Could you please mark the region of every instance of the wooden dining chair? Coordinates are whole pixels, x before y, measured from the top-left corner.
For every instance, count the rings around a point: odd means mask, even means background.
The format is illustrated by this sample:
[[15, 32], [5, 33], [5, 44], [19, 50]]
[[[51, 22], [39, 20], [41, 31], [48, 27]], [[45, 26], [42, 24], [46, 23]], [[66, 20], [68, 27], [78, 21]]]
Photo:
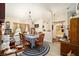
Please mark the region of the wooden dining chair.
[[35, 41], [36, 46], [41, 46], [43, 43], [45, 34], [43, 33], [42, 32], [39, 36], [39, 37], [36, 41], [36, 43]]
[[[9, 33], [10, 39], [10, 44], [9, 45], [11, 49], [16, 47], [14, 37], [13, 39], [14, 33], [15, 32], [11, 32]], [[11, 41], [12, 38], [14, 41]]]
[[21, 42], [24, 48], [25, 48], [31, 45], [29, 41], [25, 40], [28, 38], [25, 38], [24, 34], [20, 33], [19, 32]]
[[7, 48], [3, 50], [0, 50], [0, 56], [4, 56], [6, 50], [8, 50], [8, 48]]

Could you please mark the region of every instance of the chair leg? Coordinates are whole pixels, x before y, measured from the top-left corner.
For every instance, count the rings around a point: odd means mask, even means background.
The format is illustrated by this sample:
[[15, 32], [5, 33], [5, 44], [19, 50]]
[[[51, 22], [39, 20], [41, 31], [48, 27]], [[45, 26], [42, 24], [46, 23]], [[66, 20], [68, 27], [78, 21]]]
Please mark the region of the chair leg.
[[18, 56], [16, 51], [15, 54], [17, 56]]

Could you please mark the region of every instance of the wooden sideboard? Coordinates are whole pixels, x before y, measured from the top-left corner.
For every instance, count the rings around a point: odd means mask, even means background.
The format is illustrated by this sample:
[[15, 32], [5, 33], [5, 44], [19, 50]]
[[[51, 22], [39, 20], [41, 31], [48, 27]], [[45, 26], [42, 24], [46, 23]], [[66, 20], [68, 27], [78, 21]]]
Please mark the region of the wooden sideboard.
[[71, 18], [70, 21], [70, 27], [69, 31], [70, 29], [69, 34], [70, 38], [69, 36], [70, 40], [70, 43], [74, 44], [79, 45], [79, 18]]
[[64, 56], [68, 55], [67, 54], [70, 50], [70, 45], [69, 47], [70, 43], [62, 41], [60, 41], [60, 47], [61, 45], [60, 50], [60, 54]]
[[66, 54], [70, 52], [68, 51], [72, 51], [73, 54], [79, 56], [79, 17], [74, 17], [76, 18], [71, 18], [70, 21], [69, 36], [69, 38], [70, 42], [60, 41], [61, 43], [61, 55], [68, 55]]
[[61, 55], [66, 56], [71, 50], [72, 52], [71, 53], [77, 56], [79, 56], [79, 45], [73, 44], [69, 42], [61, 41], [60, 40], [61, 45], [60, 52]]

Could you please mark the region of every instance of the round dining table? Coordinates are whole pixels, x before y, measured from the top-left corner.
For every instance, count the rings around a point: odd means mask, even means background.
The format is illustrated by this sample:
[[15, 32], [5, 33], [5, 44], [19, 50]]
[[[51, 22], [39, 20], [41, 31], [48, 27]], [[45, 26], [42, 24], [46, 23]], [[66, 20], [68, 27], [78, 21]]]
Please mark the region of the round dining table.
[[28, 38], [26, 40], [30, 41], [31, 44], [31, 48], [34, 48], [35, 46], [35, 42], [37, 39], [38, 37], [39, 39], [39, 35], [33, 35], [27, 34], [26, 33], [25, 38]]

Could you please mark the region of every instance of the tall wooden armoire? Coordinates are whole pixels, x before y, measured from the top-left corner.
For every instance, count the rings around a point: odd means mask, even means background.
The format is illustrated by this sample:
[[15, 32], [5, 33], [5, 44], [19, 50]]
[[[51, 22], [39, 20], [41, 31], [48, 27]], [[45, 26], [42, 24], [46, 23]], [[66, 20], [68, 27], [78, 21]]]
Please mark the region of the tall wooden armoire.
[[70, 23], [70, 32], [69, 34], [70, 38], [70, 43], [74, 44], [79, 45], [79, 18], [71, 18]]
[[70, 48], [72, 49], [70, 49], [73, 53], [74, 54], [79, 56], [79, 17], [74, 17], [76, 18], [71, 18], [70, 21], [70, 30], [69, 34], [70, 38]]
[[4, 23], [5, 17], [5, 3], [0, 3], [0, 40], [1, 42], [2, 32], [2, 23]]
[[0, 3], [0, 48], [1, 50], [2, 38], [2, 23], [4, 23], [5, 17], [5, 3]]
[[69, 42], [61, 41], [61, 49], [60, 52], [61, 50], [61, 55], [67, 55], [71, 50], [72, 52], [72, 54], [79, 56], [79, 18], [77, 17], [73, 18], [71, 18], [70, 21], [70, 26], [69, 33], [69, 37], [70, 41]]

